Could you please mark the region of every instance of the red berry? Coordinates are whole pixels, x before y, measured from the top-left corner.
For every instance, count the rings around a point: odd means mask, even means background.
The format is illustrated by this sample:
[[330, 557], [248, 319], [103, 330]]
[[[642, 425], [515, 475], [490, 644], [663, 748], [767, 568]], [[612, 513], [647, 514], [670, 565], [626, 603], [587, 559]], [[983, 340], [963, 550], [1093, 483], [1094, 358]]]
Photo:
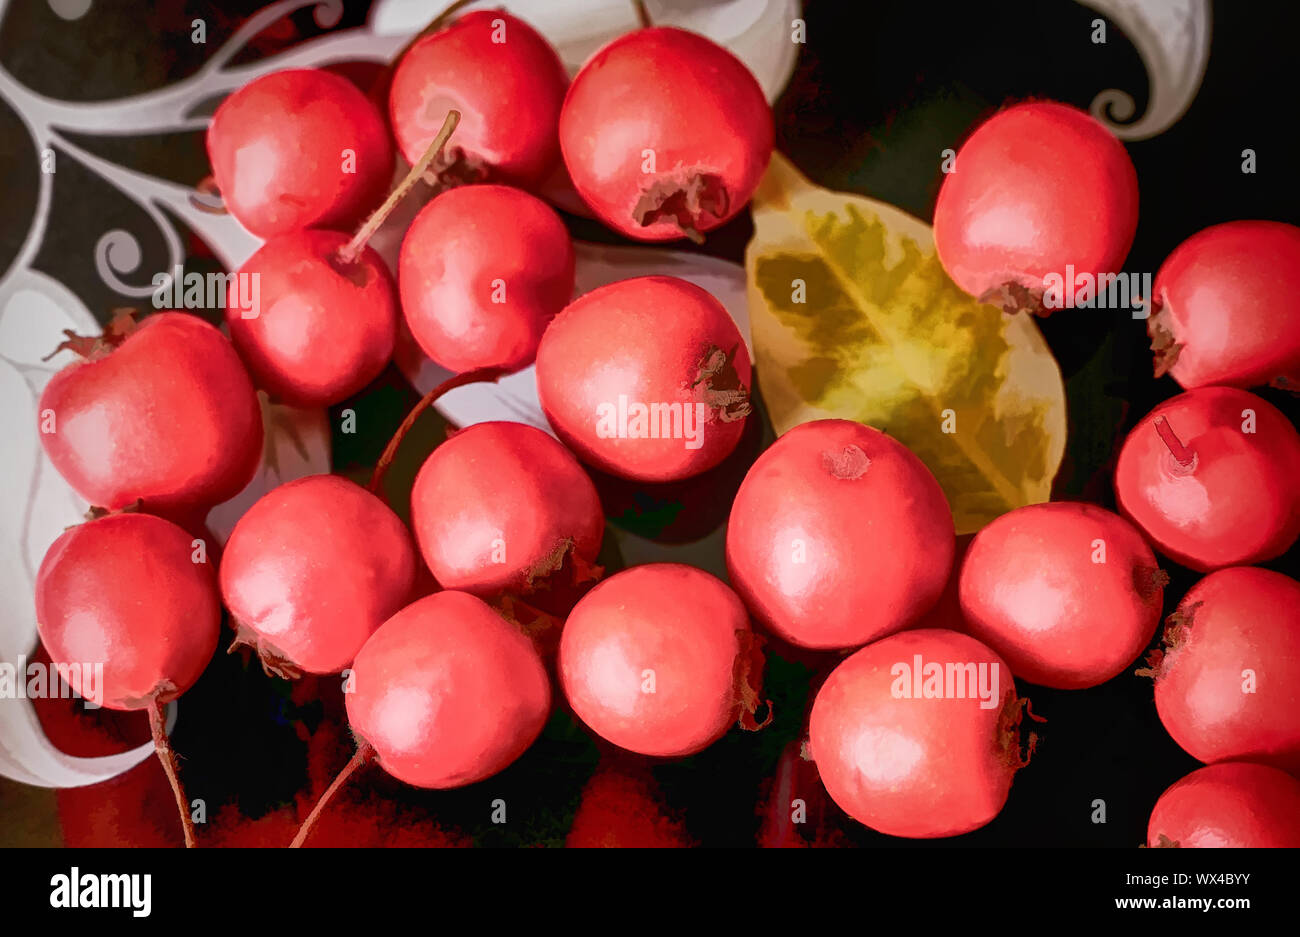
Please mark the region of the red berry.
[[1214, 848], [1300, 848], [1300, 781], [1277, 769], [1255, 764], [1229, 762], [1199, 768], [1175, 783], [1162, 794], [1151, 813], [1146, 844], [1152, 847]]
[[518, 758], [538, 736], [550, 712], [550, 686], [541, 660], [528, 638], [480, 599], [462, 592], [448, 591], [428, 596], [404, 608], [382, 625], [363, 646], [352, 667], [355, 684], [346, 697], [348, 717], [355, 734], [375, 748], [380, 766], [397, 779], [418, 787], [443, 789], [462, 786], [493, 776]]
[[1300, 685], [1300, 583], [1280, 573], [1251, 567], [1234, 567], [1209, 574], [1191, 588], [1167, 623], [1163, 650], [1152, 651], [1148, 673], [1155, 678], [1155, 702], [1162, 723], [1182, 749], [1203, 762], [1242, 760], [1262, 762], [1293, 772], [1300, 770], [1300, 706], [1296, 706], [1296, 687]]
[[402, 245], [398, 271], [403, 311], [413, 336], [428, 356], [454, 373], [495, 367], [513, 371], [533, 363], [544, 329], [573, 296], [575, 252], [560, 216], [544, 203], [523, 191], [493, 184], [455, 188], [440, 195], [423, 208], [409, 228]]
[[579, 601], [565, 623], [559, 647], [559, 671], [562, 688], [575, 714], [599, 736], [629, 751], [652, 756], [677, 757], [693, 754], [720, 739], [741, 714], [750, 645], [750, 626], [743, 604], [725, 584], [702, 570], [680, 564], [660, 563], [626, 569], [601, 583]]
[[1300, 292], [1300, 227], [1272, 221], [1235, 221], [1205, 228], [1179, 245], [1160, 267], [1153, 285], [1157, 310], [1148, 323], [1155, 359], [1156, 377], [1168, 373], [1182, 386], [1189, 389], [1214, 384], [1245, 388], [1270, 383], [1293, 390], [1300, 388], [1300, 311], [1294, 299]]
[[810, 719], [810, 751], [831, 798], [855, 820], [888, 835], [918, 838], [950, 836], [975, 830], [991, 821], [1002, 809], [1021, 761], [1019, 731], [1021, 708], [1010, 671], [997, 654], [975, 639], [953, 631], [919, 629], [896, 634], [859, 650], [836, 667], [816, 696]]
[[102, 706], [122, 710], [137, 710], [176, 699], [198, 680], [216, 649], [220, 620], [220, 609], [215, 576], [209, 563], [193, 561], [198, 549], [190, 535], [172, 523], [150, 515], [130, 513], [105, 516], [67, 530], [53, 543], [41, 564], [35, 584], [36, 613], [41, 638], [53, 662], [102, 666]]
[[218, 330], [190, 314], [158, 312], [123, 337], [116, 319], [104, 338], [94, 341], [75, 339], [70, 344], [88, 349], [84, 359], [55, 374], [40, 397], [41, 441], [53, 465], [75, 490], [93, 504], [115, 511], [141, 500], [143, 510], [189, 520], [191, 511], [205, 510], [237, 494], [253, 477], [262, 456], [262, 422], [254, 388], [229, 341]]
[[394, 161], [391, 143], [380, 113], [350, 81], [329, 72], [310, 68], [273, 72], [256, 79], [227, 97], [215, 112], [207, 134], [207, 147], [214, 177], [227, 209], [250, 231], [263, 238], [312, 226], [342, 226], [352, 224], [382, 197], [393, 173]]
[[545, 585], [549, 576], [571, 559], [590, 565], [599, 553], [605, 522], [595, 487], [572, 455], [549, 435], [533, 427], [513, 422], [488, 422], [463, 429], [433, 451], [418, 473], [411, 496], [411, 522], [426, 562], [441, 586], [488, 597], [507, 591], [524, 595]]
[[564, 102], [558, 129], [564, 160], [577, 191], [602, 221], [618, 232], [641, 240], [663, 241], [698, 235], [719, 226], [739, 212], [751, 198], [769, 162], [774, 138], [772, 114], [760, 87], [745, 65], [724, 48], [702, 36], [672, 27], [639, 29], [619, 37], [596, 53], [576, 76]]
[[727, 529], [726, 558], [731, 581], [757, 619], [783, 639], [803, 647], [827, 649], [853, 648], [904, 628], [936, 603], [951, 570], [955, 536], [951, 513], [940, 486], [922, 462], [903, 445], [875, 429], [852, 421], [827, 419], [803, 424], [789, 431], [757, 459], [736, 495]]
[[293, 481], [272, 490], [253, 505], [234, 527], [223, 554], [220, 579], [222, 595], [243, 640], [255, 645], [267, 667], [295, 677], [300, 670], [318, 674], [337, 673], [349, 664], [372, 633], [407, 601], [414, 580], [416, 561], [409, 534], [397, 516], [377, 497], [349, 480], [331, 475], [315, 475]]
[[1115, 470], [1115, 487], [1120, 510], [1144, 531], [1159, 551], [1182, 564], [1201, 571], [1271, 559], [1285, 552], [1300, 534], [1300, 436], [1281, 412], [1261, 398], [1242, 390], [1214, 387], [1184, 392], [1164, 402], [1142, 419], [1125, 440]]
[[989, 645], [1008, 662], [1014, 674], [1033, 683], [1061, 689], [1079, 689], [1101, 684], [1122, 672], [1150, 642], [1160, 618], [1164, 583], [1168, 580], [1140, 533], [1121, 517], [1091, 504], [1061, 502], [1025, 506], [995, 519], [975, 536], [960, 573], [960, 598], [966, 632]]
[[259, 306], [250, 316], [247, 305], [228, 303], [225, 316], [232, 340], [256, 382], [276, 399], [298, 407], [332, 406], [359, 391], [381, 373], [392, 354], [396, 334], [397, 302], [391, 277], [378, 254], [366, 247], [354, 263], [338, 256], [350, 237], [329, 230], [297, 231], [271, 239], [246, 262], [238, 274], [259, 277]]
[[649, 276], [614, 282], [582, 296], [565, 308], [545, 332], [537, 356], [538, 395], [544, 412], [560, 439], [588, 464], [621, 477], [654, 482], [675, 481], [696, 475], [720, 463], [737, 446], [749, 411], [750, 359], [739, 331], [723, 306], [705, 290], [675, 277]]
[[461, 111], [462, 119], [448, 152], [433, 168], [448, 181], [501, 181], [533, 189], [546, 179], [560, 160], [556, 127], [569, 79], [555, 51], [537, 31], [520, 19], [498, 10], [471, 12], [435, 33], [418, 40], [402, 57], [393, 76], [389, 98], [389, 117], [401, 152], [414, 166], [436, 135], [449, 108]]
[[1079, 274], [1119, 273], [1135, 235], [1138, 211], [1137, 174], [1122, 144], [1099, 122], [1078, 108], [1049, 101], [1036, 101], [1005, 108], [979, 126], [957, 152], [954, 168], [944, 176], [934, 212], [935, 247], [947, 274], [967, 293], [1012, 312], [1023, 309], [1041, 313], [1045, 279], [1050, 273], [1069, 281]]

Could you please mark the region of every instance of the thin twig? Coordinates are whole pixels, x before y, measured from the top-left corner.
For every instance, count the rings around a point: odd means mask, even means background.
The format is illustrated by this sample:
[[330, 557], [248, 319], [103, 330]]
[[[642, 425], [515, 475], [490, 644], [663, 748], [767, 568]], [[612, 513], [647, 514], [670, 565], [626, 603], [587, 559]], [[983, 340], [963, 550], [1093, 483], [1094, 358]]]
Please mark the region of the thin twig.
[[356, 261], [366, 243], [382, 225], [390, 213], [424, 174], [451, 136], [460, 120], [460, 112], [450, 109], [441, 129], [419, 160], [376, 211], [372, 213], [347, 244], [340, 248], [338, 256], [343, 263], [350, 264]]
[[1154, 424], [1158, 434], [1180, 467], [1189, 468], [1194, 464], [1195, 454], [1185, 446], [1177, 436], [1164, 415], [1155, 419]]
[[156, 753], [166, 773], [176, 800], [183, 828], [186, 847], [191, 849], [197, 845], [194, 826], [187, 797], [179, 777], [176, 756], [167, 736], [162, 705], [155, 696], [149, 702], [147, 709]]
[[439, 384], [428, 393], [413, 407], [389, 442], [374, 470], [368, 489], [371, 493], [378, 493], [382, 483], [383, 476], [393, 460], [403, 439], [420, 415], [444, 394], [458, 387], [477, 382], [494, 382], [509, 372], [496, 368], [485, 368], [456, 375]]
[[357, 770], [363, 766], [374, 754], [374, 747], [363, 741], [358, 744], [356, 752], [319, 799], [291, 842], [289, 848], [300, 848], [310, 833], [325, 808], [337, 792]]

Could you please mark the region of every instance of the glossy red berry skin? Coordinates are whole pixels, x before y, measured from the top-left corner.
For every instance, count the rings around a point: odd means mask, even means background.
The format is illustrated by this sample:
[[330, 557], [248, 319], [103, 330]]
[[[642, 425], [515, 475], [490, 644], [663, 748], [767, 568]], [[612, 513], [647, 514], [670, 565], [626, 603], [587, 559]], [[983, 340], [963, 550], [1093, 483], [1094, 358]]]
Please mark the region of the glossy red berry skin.
[[596, 488], [573, 456], [549, 435], [533, 427], [512, 422], [488, 422], [462, 429], [433, 451], [419, 471], [411, 495], [411, 523], [425, 560], [442, 588], [456, 589], [487, 597], [506, 591], [523, 596], [544, 584], [550, 572], [572, 552], [589, 564], [595, 561], [603, 538], [604, 520]]
[[225, 315], [231, 338], [257, 384], [278, 401], [301, 407], [327, 407], [354, 395], [379, 375], [392, 355], [398, 315], [396, 291], [389, 272], [376, 252], [366, 247], [355, 262], [345, 262], [337, 256], [350, 237], [333, 231], [307, 230], [280, 235], [268, 241], [240, 268], [240, 275], [256, 275], [260, 284], [258, 309], [251, 310], [245, 301], [228, 303]]
[[47, 385], [40, 399], [41, 420], [52, 413], [56, 432], [42, 432], [41, 441], [54, 467], [88, 502], [114, 511], [141, 500], [143, 510], [185, 520], [240, 493], [261, 463], [263, 433], [260, 409], [253, 386], [231, 343], [216, 329], [191, 314], [165, 312], [149, 316], [118, 345], [62, 369]]
[[442, 789], [458, 787], [493, 776], [518, 758], [539, 735], [550, 711], [550, 687], [542, 661], [528, 638], [480, 599], [462, 592], [448, 591], [427, 596], [401, 610], [381, 626], [360, 651], [353, 666], [354, 689], [346, 695], [347, 716], [355, 733], [375, 747], [380, 765], [392, 776], [416, 787]]
[[154, 698], [162, 704], [178, 697], [196, 682], [210, 661], [217, 644], [221, 613], [215, 575], [209, 562], [193, 562], [201, 549], [187, 532], [166, 520], [146, 514], [127, 513], [106, 516], [66, 530], [48, 550], [37, 574], [35, 590], [36, 611], [40, 637], [54, 663], [103, 664], [102, 705], [117, 710], [144, 710]]
[[1042, 293], [1049, 273], [1066, 279], [1068, 266], [1077, 274], [1120, 273], [1135, 234], [1138, 214], [1137, 174], [1122, 144], [1102, 124], [1081, 109], [1050, 101], [1033, 101], [1005, 108], [978, 126], [957, 152], [953, 170], [944, 175], [934, 213], [935, 246], [945, 270], [958, 286], [974, 297], [983, 297], [1009, 283]]
[[[675, 277], [653, 276], [618, 281], [581, 296], [562, 311], [544, 334], [537, 356], [538, 393], [542, 408], [560, 439], [585, 463], [620, 477], [649, 482], [675, 481], [694, 476], [720, 463], [735, 447], [743, 432], [752, 375], [749, 355], [739, 331], [723, 306], [705, 290]], [[641, 425], [632, 416], [632, 405], [677, 407], [678, 418], [661, 408], [657, 431], [648, 419]]]
[[1212, 385], [1228, 385], [1243, 388], [1272, 383], [1291, 390], [1300, 389], [1300, 309], [1294, 299], [1300, 292], [1300, 227], [1279, 222], [1247, 220], [1224, 223], [1204, 229], [1180, 244], [1160, 267], [1153, 286], [1158, 309], [1147, 325], [1153, 339], [1157, 374], [1168, 373], [1186, 389]]
[[770, 158], [774, 137], [772, 113], [760, 87], [745, 65], [725, 49], [702, 36], [669, 26], [635, 30], [614, 40], [593, 55], [572, 82], [560, 117], [559, 132], [566, 167], [579, 194], [602, 221], [621, 234], [648, 242], [681, 239], [690, 229], [701, 234], [721, 225], [743, 209], [755, 191]]
[[934, 605], [944, 588], [952, 564], [955, 536], [950, 510], [938, 482], [921, 461], [902, 444], [871, 427], [845, 420], [820, 420], [799, 425], [778, 439], [753, 465], [734, 499], [727, 530], [726, 557], [730, 580], [756, 618], [784, 640], [809, 649], [845, 649], [859, 646], [906, 627]]
[[371, 634], [408, 600], [414, 579], [417, 560], [410, 536], [398, 517], [378, 498], [350, 480], [331, 475], [314, 475], [281, 485], [259, 499], [236, 523], [223, 554], [220, 580], [223, 599], [243, 639], [255, 644], [270, 666], [319, 674], [337, 673], [348, 665]]
[[1077, 689], [1100, 685], [1125, 670], [1151, 641], [1160, 618], [1165, 576], [1158, 568], [1156, 558], [1138, 531], [1121, 517], [1092, 504], [1057, 502], [1025, 506], [995, 519], [975, 536], [961, 569], [959, 592], [966, 632], [992, 647], [1007, 661], [1014, 675], [1036, 684], [1062, 689]]
[[264, 238], [308, 227], [349, 227], [380, 203], [393, 175], [394, 154], [381, 114], [355, 85], [334, 73], [315, 69], [291, 69], [263, 75], [228, 96], [216, 110], [207, 133], [207, 148], [215, 180], [227, 209], [251, 232]]
[[[1158, 551], [1181, 564], [1200, 571], [1264, 561], [1283, 554], [1300, 534], [1300, 436], [1285, 416], [1268, 402], [1250, 393], [1232, 388], [1208, 387], [1186, 392], [1164, 402], [1140, 421], [1125, 440], [1115, 468], [1115, 488], [1120, 511], [1142, 529]], [[1182, 465], [1160, 436], [1157, 421], [1162, 419], [1195, 459]]]
[[[1011, 671], [995, 652], [972, 637], [952, 631], [919, 629], [899, 633], [862, 648], [837, 666], [818, 692], [810, 716], [809, 749], [830, 797], [856, 821], [885, 834], [914, 838], [935, 838], [970, 832], [990, 822], [1004, 806], [1015, 774], [1021, 766], [1018, 728], [1019, 710]], [[906, 667], [913, 667], [919, 655], [922, 664], [984, 668], [984, 698], [975, 679], [961, 698], [918, 698]]]
[[1191, 588], [1167, 623], [1163, 650], [1152, 653], [1156, 705], [1162, 724], [1185, 751], [1205, 763], [1238, 760], [1266, 763], [1294, 773], [1300, 769], [1300, 706], [1296, 705], [1296, 687], [1300, 685], [1300, 583], [1280, 573], [1252, 567], [1232, 567], [1209, 574]]
[[502, 182], [531, 189], [540, 185], [560, 162], [556, 127], [569, 78], [557, 54], [544, 37], [522, 20], [498, 10], [470, 12], [434, 34], [420, 39], [403, 55], [393, 77], [389, 97], [389, 119], [402, 154], [414, 166], [437, 134], [449, 110], [459, 110], [461, 119], [447, 149], [451, 160], [440, 160], [434, 167], [462, 180]]
[[574, 713], [599, 736], [627, 750], [658, 757], [681, 757], [696, 753], [721, 738], [741, 714], [736, 661], [747, 648], [742, 640], [750, 631], [748, 616], [738, 597], [724, 583], [700, 569], [679, 564], [661, 563], [629, 568], [603, 581], [580, 600], [568, 617], [561, 635], [558, 660], [561, 685]]
[[573, 296], [575, 254], [568, 232], [558, 215], [542, 201], [518, 189], [494, 184], [457, 187], [439, 195], [423, 208], [404, 237], [399, 264], [401, 304], [410, 331], [426, 354], [440, 365], [456, 373], [491, 367], [516, 371], [533, 363], [544, 329]]
[[1197, 769], [1175, 783], [1160, 796], [1149, 819], [1147, 843], [1148, 847], [1213, 848], [1300, 848], [1300, 781], [1280, 770], [1266, 766], [1239, 762], [1226, 762]]

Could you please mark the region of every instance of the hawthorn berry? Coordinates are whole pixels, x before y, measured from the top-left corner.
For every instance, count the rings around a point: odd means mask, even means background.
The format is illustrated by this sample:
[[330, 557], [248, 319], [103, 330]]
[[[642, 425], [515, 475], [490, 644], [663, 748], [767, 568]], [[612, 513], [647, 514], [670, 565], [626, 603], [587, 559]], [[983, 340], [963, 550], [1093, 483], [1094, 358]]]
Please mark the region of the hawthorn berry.
[[454, 145], [431, 168], [442, 183], [498, 181], [534, 190], [551, 174], [560, 159], [556, 126], [569, 78], [554, 48], [526, 22], [499, 10], [470, 12], [443, 28], [418, 40], [401, 58], [393, 76], [388, 101], [390, 122], [399, 147], [408, 162], [415, 163], [435, 136], [447, 109], [459, 110], [464, 117]]
[[231, 94], [218, 106], [207, 132], [207, 147], [215, 181], [226, 207], [245, 228], [263, 238], [308, 227], [351, 225], [382, 196], [392, 177], [394, 162], [392, 145], [381, 114], [358, 88], [340, 75], [318, 69], [291, 69], [263, 75]]
[[749, 202], [766, 168], [774, 145], [773, 115], [760, 87], [745, 65], [727, 50], [701, 35], [670, 27], [637, 29], [617, 38], [595, 53], [574, 78], [559, 118], [559, 137], [566, 167], [579, 194], [601, 220], [622, 235], [648, 241], [667, 241], [687, 236], [693, 239], [731, 219]]
[[421, 210], [403, 239], [398, 268], [402, 310], [413, 336], [430, 359], [455, 373], [493, 367], [512, 372], [533, 363], [545, 327], [573, 296], [575, 260], [573, 246], [562, 220], [548, 205], [521, 190], [499, 185], [477, 185], [453, 189], [437, 196]]
[[1122, 446], [1115, 470], [1115, 488], [1120, 511], [1142, 529], [1158, 550], [1175, 561], [1200, 571], [1258, 562], [1282, 555], [1300, 534], [1300, 437], [1285, 415], [1263, 399], [1237, 388], [1205, 387], [1181, 393], [1156, 407], [1134, 427]]
[[724, 307], [709, 292], [676, 277], [646, 276], [611, 283], [580, 297], [564, 309], [544, 334], [537, 358], [538, 393], [542, 408], [558, 436], [586, 463], [622, 478], [656, 482], [677, 481], [696, 475], [720, 463], [736, 447], [752, 408], [750, 401], [751, 363], [743, 338]]
[[1300, 709], [1295, 702], [1296, 687], [1300, 685], [1300, 583], [1282, 573], [1251, 567], [1234, 567], [1210, 573], [1193, 586], [1167, 621], [1162, 647], [1150, 653], [1148, 668], [1139, 672], [1154, 677], [1156, 707], [1164, 727], [1183, 749], [1202, 762], [1241, 760], [1270, 764], [1290, 772], [1300, 771]]
[[1072, 283], [1076, 275], [1119, 273], [1135, 235], [1138, 215], [1138, 189], [1136, 172], [1122, 144], [1097, 120], [1076, 107], [1049, 101], [1032, 101], [1005, 108], [978, 126], [958, 151], [952, 169], [945, 174], [934, 212], [934, 243], [943, 268], [959, 287], [981, 301], [997, 304], [1007, 312], [1028, 311], [1043, 315], [1048, 311], [1043, 302], [1049, 274]]
[[48, 550], [37, 574], [35, 592], [38, 629], [53, 662], [103, 663], [102, 705], [116, 710], [144, 710], [152, 700], [163, 704], [177, 698], [195, 683], [212, 657], [217, 641], [220, 613], [216, 581], [204, 544], [196, 544], [191, 535], [173, 523], [148, 514], [126, 513], [105, 516], [66, 530]]
[[1300, 292], [1300, 227], [1275, 221], [1233, 221], [1208, 227], [1181, 243], [1158, 270], [1153, 288], [1155, 312], [1148, 321], [1157, 377], [1168, 373], [1186, 390], [1211, 384], [1244, 388], [1269, 383], [1291, 390], [1300, 389], [1300, 312], [1294, 299]]
[[225, 317], [231, 338], [257, 384], [283, 403], [305, 407], [334, 405], [359, 391], [381, 373], [393, 353], [398, 315], [396, 291], [387, 268], [375, 250], [364, 246], [354, 260], [347, 252], [350, 236], [326, 230], [304, 230], [273, 237], [244, 264], [237, 275], [259, 277], [259, 308], [250, 310], [243, 301], [228, 302]]
[[1016, 772], [1023, 766], [1019, 725], [1025, 701], [1017, 698], [1013, 678], [1005, 662], [985, 644], [965, 634], [938, 629], [920, 629], [900, 632], [860, 649], [838, 665], [818, 691], [810, 715], [809, 750], [830, 797], [854, 819], [879, 832], [901, 837], [928, 838], [958, 835], [984, 826], [1002, 810]]
[[1147, 842], [1148, 847], [1211, 848], [1300, 848], [1300, 781], [1278, 769], [1262, 765], [1239, 762], [1226, 762], [1199, 768], [1169, 787], [1158, 799], [1149, 820]]
[[173, 789], [187, 847], [195, 844], [194, 824], [165, 728], [163, 706], [188, 690], [200, 677], [212, 657], [218, 638], [221, 614], [216, 580], [203, 543], [167, 520], [147, 514], [125, 513], [104, 516], [65, 531], [49, 548], [36, 575], [35, 604], [39, 635], [53, 664], [81, 676], [81, 686], [72, 686], [81, 696], [114, 710], [147, 710], [156, 751]]
[[675, 277], [649, 276], [617, 281], [581, 296], [562, 311], [545, 331], [537, 355], [537, 385], [541, 407], [560, 439], [585, 463], [620, 477], [653, 482], [675, 481], [696, 475], [718, 464], [736, 447], [750, 411], [751, 363], [741, 334], [723, 306], [707, 291]]
[[747, 720], [758, 706], [757, 689], [762, 667], [743, 604], [725, 584], [701, 569], [674, 563], [657, 563], [625, 569], [599, 584], [579, 601], [566, 620], [560, 639], [558, 666], [562, 689], [575, 714], [600, 737], [632, 752], [659, 757], [681, 757], [698, 752], [719, 739], [738, 718], [748, 728], [758, 727]]
[[726, 537], [726, 561], [732, 583], [756, 618], [784, 640], [806, 648], [843, 649], [856, 647], [904, 628], [934, 605], [943, 590], [953, 561], [955, 534], [951, 512], [937, 480], [909, 449], [880, 431], [848, 420], [826, 419], [795, 426], [758, 457], [739, 489], [732, 506]]
[[65, 344], [84, 358], [64, 368], [46, 385], [39, 402], [42, 445], [55, 468], [90, 504], [117, 511], [139, 501], [143, 511], [166, 515], [188, 526], [214, 505], [233, 497], [251, 480], [261, 462], [263, 434], [260, 406], [252, 384], [232, 345], [217, 329], [189, 313], [161, 312], [148, 317], [136, 327], [127, 315], [117, 317], [99, 339], [70, 338]]
[[1091, 504], [1061, 502], [1028, 505], [996, 518], [976, 535], [961, 567], [959, 592], [965, 631], [1002, 655], [1015, 675], [1036, 684], [1063, 689], [1077, 689], [1100, 685], [1123, 671], [1150, 642], [1160, 618], [1164, 585], [1168, 578], [1139, 532], [1121, 517]]
[[392, 776], [416, 787], [444, 789], [462, 786], [493, 776], [518, 758], [539, 735], [551, 709], [550, 685], [542, 662], [530, 639], [481, 600], [464, 592], [444, 591], [422, 598], [395, 614], [374, 633], [358, 653], [352, 669], [353, 685], [346, 697], [347, 716], [355, 734], [374, 749], [379, 765]]
[[253, 645], [267, 669], [292, 678], [304, 671], [318, 674], [337, 673], [348, 665], [371, 634], [407, 601], [415, 576], [416, 560], [411, 538], [400, 519], [377, 497], [346, 478], [316, 474], [281, 485], [260, 498], [237, 522], [225, 547], [220, 572], [221, 593], [238, 633], [238, 642]]
[[506, 591], [521, 596], [562, 584], [560, 574], [576, 580], [591, 572], [603, 538], [604, 520], [596, 488], [572, 455], [548, 434], [518, 422], [487, 422], [462, 429], [433, 451], [418, 473], [411, 495], [411, 523], [424, 558], [441, 587], [491, 597]]

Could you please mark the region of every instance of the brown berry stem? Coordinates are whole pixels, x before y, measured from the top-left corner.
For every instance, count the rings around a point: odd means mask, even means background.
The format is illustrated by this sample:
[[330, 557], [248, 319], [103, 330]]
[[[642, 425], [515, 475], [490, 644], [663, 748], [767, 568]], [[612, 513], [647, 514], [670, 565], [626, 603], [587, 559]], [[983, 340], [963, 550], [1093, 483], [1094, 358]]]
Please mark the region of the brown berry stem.
[[187, 797], [179, 777], [177, 760], [166, 733], [163, 705], [156, 696], [150, 699], [147, 709], [156, 753], [164, 769], [175, 797], [184, 833], [185, 844], [187, 848], [194, 848], [196, 844], [195, 830]]
[[653, 24], [646, 8], [644, 0], [631, 0], [636, 11], [637, 17], [641, 28], [651, 28]]
[[1155, 418], [1154, 424], [1157, 432], [1179, 466], [1184, 469], [1189, 470], [1193, 468], [1195, 460], [1195, 453], [1183, 445], [1164, 416]]
[[442, 150], [458, 124], [461, 116], [457, 110], [450, 110], [439, 132], [416, 164], [393, 190], [381, 206], [367, 218], [348, 243], [338, 250], [338, 259], [345, 264], [355, 263], [368, 241], [379, 229], [392, 211], [410, 191]]
[[288, 848], [300, 848], [308, 837], [325, 808], [337, 792], [349, 779], [352, 775], [372, 758], [375, 753], [374, 749], [368, 742], [360, 741], [353, 756], [321, 796], [291, 842]]
[[378, 493], [385, 473], [392, 462], [404, 438], [420, 415], [442, 396], [455, 388], [473, 383], [484, 382], [495, 382], [507, 373], [504, 369], [484, 368], [455, 375], [435, 387], [418, 402], [407, 415], [389, 442], [374, 470], [368, 489], [371, 493]]

